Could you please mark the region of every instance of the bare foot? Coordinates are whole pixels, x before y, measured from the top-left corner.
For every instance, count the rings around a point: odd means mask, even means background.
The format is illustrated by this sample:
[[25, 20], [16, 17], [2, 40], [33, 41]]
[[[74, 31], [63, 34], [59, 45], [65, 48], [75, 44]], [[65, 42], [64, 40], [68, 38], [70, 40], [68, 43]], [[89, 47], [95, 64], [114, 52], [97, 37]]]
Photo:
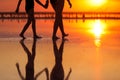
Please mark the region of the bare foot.
[[61, 39], [59, 37], [55, 36], [53, 36], [52, 39], [54, 40]]
[[70, 34], [65, 34], [61, 36], [63, 37], [62, 38], [66, 37]]
[[23, 38], [24, 40], [25, 38], [23, 34], [22, 34], [18, 35]]
[[41, 38], [43, 37], [39, 36], [35, 35], [34, 38]]

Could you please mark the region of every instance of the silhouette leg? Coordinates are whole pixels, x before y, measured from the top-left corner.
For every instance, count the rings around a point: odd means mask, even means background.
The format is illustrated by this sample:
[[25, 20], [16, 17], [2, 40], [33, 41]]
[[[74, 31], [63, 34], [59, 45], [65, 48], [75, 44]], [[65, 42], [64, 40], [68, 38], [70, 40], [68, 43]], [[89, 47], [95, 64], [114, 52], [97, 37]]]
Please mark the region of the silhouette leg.
[[31, 11], [29, 11], [28, 14], [28, 18], [27, 22], [24, 27], [20, 34], [20, 37], [26, 38], [24, 36], [24, 34], [28, 28], [31, 23]]
[[34, 9], [31, 10], [31, 15], [32, 25], [32, 29], [34, 38], [40, 38], [42, 37], [37, 36], [36, 29], [36, 21], [34, 17]]
[[53, 40], [58, 39], [60, 38], [56, 36], [57, 31], [58, 29], [59, 23], [59, 19], [58, 15], [56, 15], [54, 24], [53, 33], [52, 39], [55, 39]]
[[59, 26], [62, 34], [62, 38], [66, 37], [67, 36], [69, 35], [65, 33], [63, 25], [62, 16], [62, 12], [60, 15], [59, 22]]
[[36, 29], [36, 20], [34, 18], [32, 21], [32, 26], [33, 34], [34, 38], [42, 38], [39, 36], [37, 36]]
[[26, 38], [24, 36], [25, 31], [28, 29], [28, 28], [31, 23], [31, 19], [30, 21], [29, 18], [23, 29], [21, 33], [20, 32], [20, 37]]

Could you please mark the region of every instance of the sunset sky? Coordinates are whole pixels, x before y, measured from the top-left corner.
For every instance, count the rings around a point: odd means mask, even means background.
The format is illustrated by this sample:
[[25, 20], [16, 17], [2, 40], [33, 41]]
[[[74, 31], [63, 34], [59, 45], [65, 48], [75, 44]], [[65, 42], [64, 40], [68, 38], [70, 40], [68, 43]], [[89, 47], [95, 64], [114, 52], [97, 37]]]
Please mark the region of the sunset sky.
[[[65, 2], [64, 12], [65, 11], [113, 11], [117, 12], [115, 11], [120, 11], [119, 4], [120, 4], [120, 0], [71, 0], [73, 6], [72, 9], [70, 9], [68, 4], [67, 1], [67, 0]], [[0, 0], [0, 11], [15, 11], [15, 9], [17, 5], [18, 0], [11, 0], [13, 1], [9, 0]], [[35, 4], [35, 11], [53, 11], [52, 7], [51, 9], [51, 4], [50, 4], [48, 9], [46, 10], [41, 7], [37, 4]], [[23, 0], [22, 4], [20, 8], [20, 11], [24, 11], [24, 0]], [[45, 0], [39, 0], [44, 3], [45, 3]]]

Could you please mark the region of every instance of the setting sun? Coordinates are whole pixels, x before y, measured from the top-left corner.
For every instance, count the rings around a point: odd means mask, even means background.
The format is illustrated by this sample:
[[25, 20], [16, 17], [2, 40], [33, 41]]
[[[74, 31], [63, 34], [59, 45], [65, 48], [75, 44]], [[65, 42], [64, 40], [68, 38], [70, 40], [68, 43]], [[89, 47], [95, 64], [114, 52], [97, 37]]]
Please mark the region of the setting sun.
[[105, 0], [89, 0], [90, 5], [94, 6], [98, 6], [102, 5], [107, 1]]

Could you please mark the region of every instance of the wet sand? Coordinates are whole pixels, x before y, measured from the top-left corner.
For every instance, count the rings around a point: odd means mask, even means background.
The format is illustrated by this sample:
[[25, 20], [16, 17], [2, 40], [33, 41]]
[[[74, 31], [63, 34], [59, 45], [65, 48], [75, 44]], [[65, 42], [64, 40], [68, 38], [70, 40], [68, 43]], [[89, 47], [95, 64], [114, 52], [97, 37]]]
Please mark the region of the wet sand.
[[[109, 40], [107, 37], [104, 37], [98, 42], [99, 46], [96, 46], [96, 43], [94, 38], [84, 39], [76, 38], [72, 39], [72, 38], [67, 39], [69, 40], [64, 42], [62, 55], [60, 60], [62, 64], [61, 65], [60, 69], [62, 69], [61, 74], [61, 75], [64, 75], [64, 79], [66, 78], [69, 72], [70, 72], [69, 79], [70, 80], [120, 80], [120, 75], [119, 77], [120, 71], [119, 67], [120, 65], [120, 57], [119, 59], [120, 53], [120, 47], [119, 38], [114, 36], [109, 36]], [[8, 38], [10, 39], [5, 38], [1, 38], [0, 41], [0, 76], [1, 74], [0, 80], [20, 80], [20, 76], [16, 66], [16, 64], [19, 64], [19, 66], [21, 73], [24, 77], [25, 79], [27, 71], [26, 70], [26, 66], [28, 62], [28, 57], [26, 52], [20, 42], [22, 40], [19, 38], [16, 39], [12, 38]], [[38, 39], [36, 42], [35, 55], [34, 64], [32, 64], [34, 71], [34, 78], [36, 74], [46, 68], [47, 69], [49, 74], [49, 79], [51, 74], [52, 75], [54, 76], [54, 74], [52, 74], [53, 69], [56, 65], [57, 64], [54, 49], [54, 44], [51, 38], [41, 38], [43, 39]], [[32, 51], [34, 40], [31, 38], [23, 40], [23, 43], [30, 52], [32, 55]], [[46, 80], [46, 75], [45, 71], [39, 75], [38, 80]], [[59, 49], [62, 43], [62, 40], [60, 39], [55, 42]], [[60, 53], [57, 53], [58, 56], [60, 56]], [[59, 69], [57, 71], [60, 72]], [[71, 69], [71, 73], [70, 70], [70, 68]], [[59, 75], [60, 77], [60, 73], [59, 73]]]
[[[3, 23], [2, 22], [3, 26], [1, 26], [0, 37], [0, 80], [21, 80], [21, 78], [27, 79], [28, 78], [34, 79], [37, 74], [37, 80], [45, 80], [49, 77], [49, 80], [57, 79], [56, 77], [64, 79], [68, 78], [70, 80], [120, 80], [120, 67], [119, 69], [120, 63], [120, 43], [119, 20], [117, 21], [109, 20], [111, 21], [102, 21], [97, 23], [93, 20], [94, 21], [88, 21], [84, 22], [80, 21], [78, 23], [70, 22], [72, 23], [66, 22], [64, 23], [65, 29], [69, 34], [68, 38], [68, 41], [63, 41], [60, 39], [56, 41], [53, 42], [51, 38], [52, 32], [52, 28], [53, 24], [49, 22], [49, 27], [47, 22], [43, 24], [42, 22], [38, 25], [41, 29], [37, 29], [39, 35], [43, 35], [42, 39], [33, 40], [31, 31], [27, 31], [27, 39], [23, 40], [20, 40], [22, 39], [18, 37], [18, 35], [24, 24], [24, 22], [20, 25], [16, 22]], [[105, 33], [100, 35], [101, 36], [97, 37], [93, 34], [88, 32], [90, 31], [89, 30], [98, 25], [102, 26], [106, 25]], [[61, 36], [60, 32], [58, 32], [58, 36], [60, 37]], [[9, 27], [13, 26], [13, 28]]]

